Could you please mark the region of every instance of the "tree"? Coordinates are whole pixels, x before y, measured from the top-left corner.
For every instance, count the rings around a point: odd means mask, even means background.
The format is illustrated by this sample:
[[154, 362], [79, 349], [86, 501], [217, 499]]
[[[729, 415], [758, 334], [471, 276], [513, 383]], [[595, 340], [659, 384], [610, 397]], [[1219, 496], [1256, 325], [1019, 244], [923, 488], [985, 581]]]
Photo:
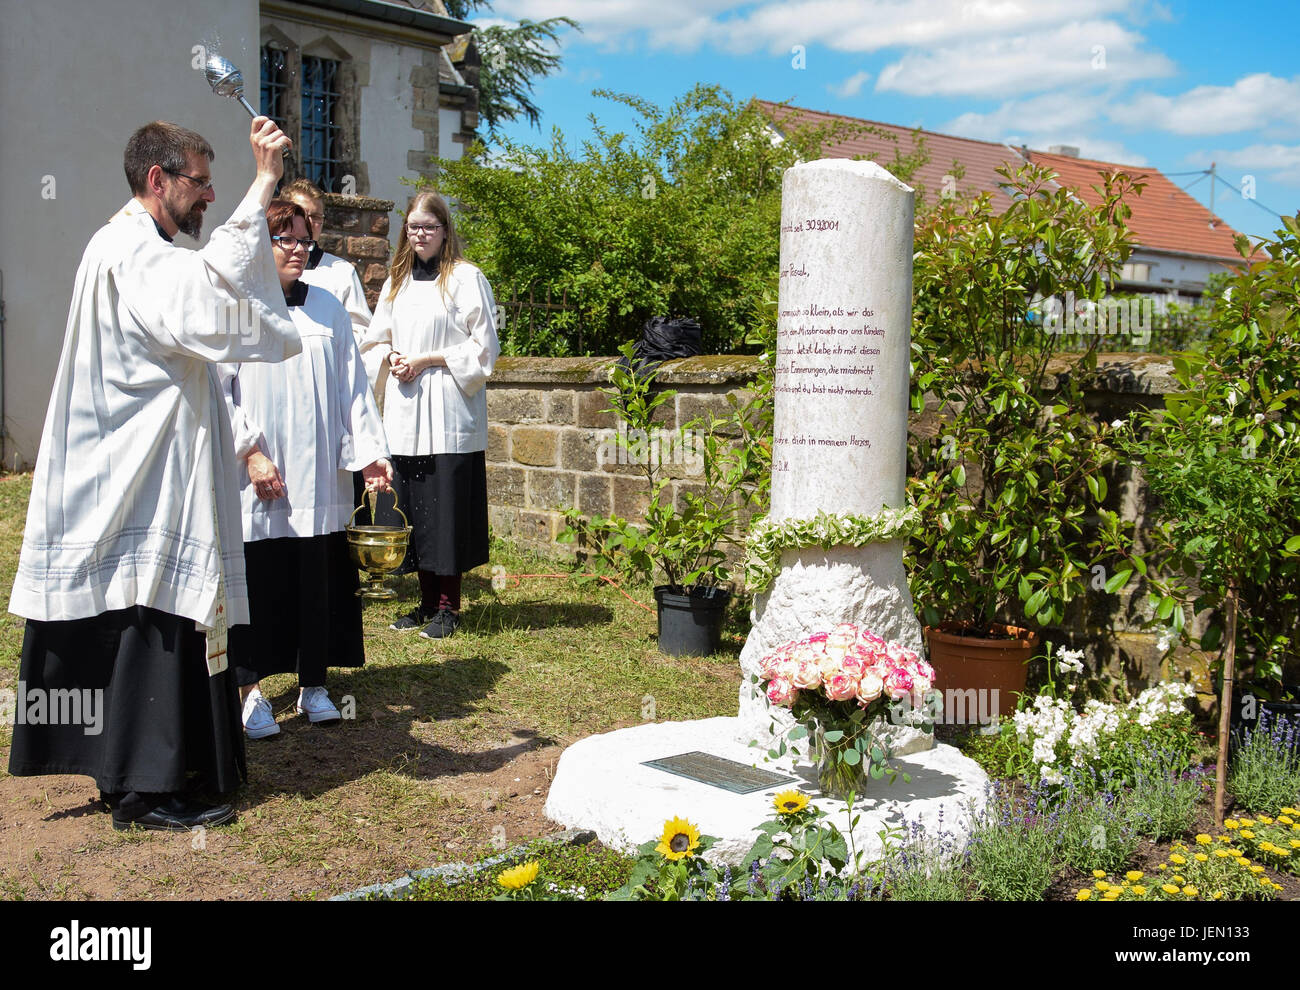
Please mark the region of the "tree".
[[[476, 30], [475, 38], [482, 60], [479, 78], [479, 114], [493, 139], [497, 138], [499, 126], [524, 116], [532, 126], [539, 126], [540, 110], [531, 98], [534, 78], [550, 76], [560, 67], [561, 56], [550, 48], [558, 41], [558, 32], [564, 27], [582, 30], [577, 22], [563, 15], [536, 22], [524, 18], [515, 26], [494, 25]], [[449, 15], [464, 21], [475, 9], [491, 7], [487, 0], [445, 0]]]
[[[653, 315], [694, 316], [702, 324], [706, 354], [741, 351], [766, 299], [776, 298], [782, 177], [789, 165], [819, 157], [823, 147], [870, 128], [842, 122], [789, 131], [775, 141], [770, 121], [756, 102], [735, 100], [717, 86], [697, 86], [665, 109], [633, 96], [600, 91], [595, 94], [631, 109], [639, 117], [632, 135], [610, 130], [591, 116], [593, 134], [576, 154], [557, 128], [548, 149], [505, 142], [490, 162], [481, 146], [459, 161], [441, 163], [441, 190], [461, 203], [461, 226], [473, 261], [484, 269], [507, 313], [501, 342], [506, 353], [542, 355], [613, 354]], [[533, 309], [525, 319], [508, 302], [514, 297], [550, 302], [551, 310]], [[918, 159], [898, 159], [885, 165], [906, 180]]]

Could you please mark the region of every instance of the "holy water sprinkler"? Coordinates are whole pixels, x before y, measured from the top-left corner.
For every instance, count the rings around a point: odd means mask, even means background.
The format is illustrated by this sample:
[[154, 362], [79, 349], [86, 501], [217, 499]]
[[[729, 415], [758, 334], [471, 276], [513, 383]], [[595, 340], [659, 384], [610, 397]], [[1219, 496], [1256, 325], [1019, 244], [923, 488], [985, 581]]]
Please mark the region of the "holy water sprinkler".
[[243, 94], [243, 79], [240, 70], [226, 58], [214, 53], [209, 55], [205, 63], [205, 76], [213, 91], [220, 96], [235, 99], [254, 117], [258, 116], [257, 111], [248, 103]]
[[[205, 76], [213, 91], [217, 95], [237, 100], [255, 119], [259, 114], [245, 98], [243, 92], [244, 84], [241, 71], [231, 62], [219, 54], [213, 53], [208, 56], [205, 63]], [[290, 149], [286, 146], [282, 151], [285, 158], [291, 154]]]

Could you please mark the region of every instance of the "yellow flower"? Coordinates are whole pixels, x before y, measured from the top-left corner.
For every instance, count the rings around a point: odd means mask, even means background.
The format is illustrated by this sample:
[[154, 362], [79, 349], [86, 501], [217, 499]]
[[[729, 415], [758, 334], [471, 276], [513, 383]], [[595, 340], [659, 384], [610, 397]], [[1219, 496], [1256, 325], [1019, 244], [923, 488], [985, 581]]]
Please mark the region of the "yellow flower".
[[1229, 850], [1221, 849], [1216, 849], [1214, 852], [1214, 856], [1222, 858], [1230, 858], [1232, 854]]
[[1215, 838], [1217, 841], [1226, 843], [1232, 840], [1227, 836], [1220, 836]]
[[1094, 886], [1099, 891], [1104, 892], [1110, 889], [1110, 884], [1103, 880], [1098, 880]]
[[1180, 892], [1178, 887], [1172, 884], [1164, 884], [1161, 888], [1163, 891], [1169, 894], [1176, 894]]
[[1211, 896], [1211, 900], [1219, 900], [1223, 898], [1223, 891], [1215, 891]]
[[1239, 822], [1234, 819], [1224, 819], [1224, 827], [1230, 830], [1235, 830], [1239, 828]]
[[1118, 900], [1121, 892], [1119, 888], [1112, 887], [1103, 895], [1103, 900], [1110, 901]]
[[692, 855], [699, 845], [699, 831], [693, 824], [684, 819], [675, 817], [665, 823], [661, 839], [655, 850], [669, 860], [676, 861]]
[[1239, 834], [1246, 839], [1254, 839], [1255, 837], [1254, 832], [1246, 829], [1242, 829]]
[[1271, 842], [1266, 841], [1259, 844], [1259, 848], [1261, 851], [1268, 852], [1272, 852], [1275, 848]]
[[1075, 898], [1080, 901], [1085, 901], [1090, 899], [1092, 895], [1092, 891], [1089, 889], [1080, 889]]
[[1258, 815], [1258, 821], [1263, 824], [1273, 824], [1273, 820], [1270, 816]]
[[777, 811], [784, 815], [792, 815], [803, 811], [807, 806], [809, 802], [808, 796], [796, 790], [786, 790], [775, 795], [774, 802]]
[[1091, 872], [1095, 879], [1105, 879], [1107, 875], [1106, 871], [1097, 869]]
[[1160, 863], [1157, 868], [1162, 871], [1163, 871], [1167, 869], [1167, 864], [1165, 863]]
[[1290, 840], [1290, 844], [1293, 849], [1300, 848], [1300, 840]]
[[1131, 888], [1135, 895], [1141, 897], [1145, 895], [1147, 891], [1147, 887], [1140, 885], [1135, 885]]
[[1178, 885], [1182, 885], [1186, 883], [1186, 878], [1178, 875], [1172, 876], [1172, 881]]
[[1280, 813], [1287, 815], [1300, 815], [1300, 810], [1295, 809], [1290, 807], [1284, 807], [1280, 809]]
[[1250, 872], [1257, 874], [1264, 872], [1264, 867], [1257, 865], [1253, 865], [1248, 868]]
[[1199, 862], [1208, 862], [1209, 857], [1206, 853], [1196, 853], [1194, 858]]
[[1169, 861], [1174, 864], [1183, 865], [1187, 862], [1186, 858], [1181, 855], [1174, 853], [1169, 856]]
[[1135, 882], [1141, 879], [1144, 875], [1141, 871], [1131, 870], [1125, 874], [1126, 878], [1131, 882]]
[[536, 880], [538, 874], [539, 866], [538, 861], [531, 861], [503, 871], [497, 878], [499, 884], [510, 890], [518, 890], [527, 886]]
[[1291, 854], [1291, 850], [1275, 847], [1274, 851], [1277, 856], [1284, 858], [1288, 858]]
[[1239, 823], [1244, 826], [1253, 826], [1256, 822], [1252, 819], [1242, 817], [1238, 819]]
[[1277, 819], [1279, 824], [1291, 825], [1295, 823], [1289, 816], [1283, 815]]
[[1208, 845], [1212, 843], [1212, 838], [1207, 834], [1198, 834], [1195, 838], [1196, 843], [1199, 845]]
[[1195, 886], [1191, 885], [1187, 885], [1182, 888], [1182, 893], [1189, 897], [1196, 897], [1199, 892]]
[[1271, 885], [1275, 891], [1280, 891], [1284, 888], [1280, 885], [1275, 883]]

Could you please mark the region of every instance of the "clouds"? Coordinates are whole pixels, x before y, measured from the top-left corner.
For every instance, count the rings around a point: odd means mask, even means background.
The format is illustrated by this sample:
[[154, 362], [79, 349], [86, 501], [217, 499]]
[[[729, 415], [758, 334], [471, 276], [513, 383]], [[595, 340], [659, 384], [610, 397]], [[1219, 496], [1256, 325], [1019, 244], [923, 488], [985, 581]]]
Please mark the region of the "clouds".
[[1234, 167], [1247, 174], [1270, 173], [1269, 178], [1290, 185], [1300, 186], [1300, 145], [1264, 144], [1253, 144], [1248, 147], [1236, 150], [1218, 150], [1211, 153], [1200, 153], [1194, 156], [1204, 164], [1214, 161], [1217, 165]]
[[1130, 102], [1112, 108], [1110, 115], [1116, 121], [1133, 126], [1157, 127], [1181, 135], [1210, 135], [1248, 131], [1274, 124], [1288, 125], [1291, 132], [1300, 124], [1300, 76], [1287, 80], [1264, 72], [1243, 76], [1230, 86], [1199, 86], [1172, 97], [1148, 93], [1140, 94]]
[[910, 52], [881, 71], [876, 90], [892, 90], [915, 96], [971, 96], [1004, 97], [1077, 85], [1115, 84], [1173, 74], [1174, 65], [1164, 54], [1142, 51], [1143, 37], [1110, 21], [1071, 22], [1037, 33], [1018, 33], [926, 51]]
[[861, 90], [863, 86], [872, 77], [870, 72], [861, 71], [852, 75], [836, 86], [829, 86], [830, 91], [841, 98], [849, 98], [857, 95]]

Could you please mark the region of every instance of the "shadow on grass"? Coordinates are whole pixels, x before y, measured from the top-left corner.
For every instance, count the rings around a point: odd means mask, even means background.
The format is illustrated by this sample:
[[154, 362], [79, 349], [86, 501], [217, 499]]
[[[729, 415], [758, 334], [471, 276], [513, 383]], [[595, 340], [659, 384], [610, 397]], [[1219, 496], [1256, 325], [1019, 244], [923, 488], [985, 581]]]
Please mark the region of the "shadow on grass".
[[[477, 657], [447, 658], [439, 662], [331, 670], [330, 695], [345, 715], [354, 707], [354, 717], [332, 725], [311, 725], [303, 715], [280, 721], [281, 733], [267, 740], [247, 741], [249, 788], [239, 796], [254, 803], [278, 795], [314, 796], [377, 771], [390, 771], [417, 781], [495, 771], [528, 751], [555, 745], [555, 741], [523, 727], [514, 729], [511, 744], [468, 753], [419, 739], [426, 725], [462, 718], [478, 711], [477, 702], [486, 697], [509, 668], [501, 662]], [[269, 697], [275, 713], [291, 710], [298, 694], [294, 685]]]

